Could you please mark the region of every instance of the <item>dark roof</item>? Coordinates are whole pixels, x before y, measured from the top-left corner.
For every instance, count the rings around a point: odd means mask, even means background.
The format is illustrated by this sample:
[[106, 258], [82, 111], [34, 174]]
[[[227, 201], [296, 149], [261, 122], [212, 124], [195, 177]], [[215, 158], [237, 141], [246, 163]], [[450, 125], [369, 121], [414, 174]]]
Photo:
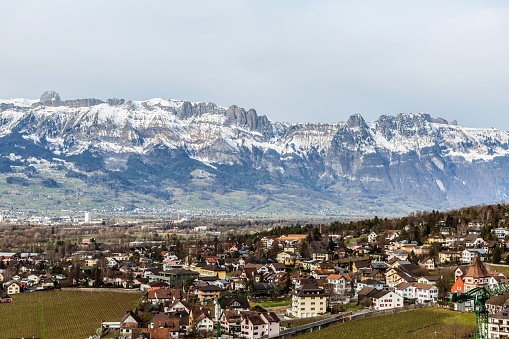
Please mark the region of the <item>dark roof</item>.
[[468, 234], [465, 238], [464, 240], [466, 244], [468, 242], [472, 242], [475, 241], [478, 237], [479, 239], [479, 235], [475, 234]]
[[202, 281], [206, 282], [210, 281], [214, 281], [221, 280], [218, 277], [214, 276], [201, 276], [197, 278], [199, 280], [197, 281]]
[[148, 284], [150, 285], [148, 286], [153, 287], [169, 287], [169, 285], [168, 284], [164, 282], [155, 281]]
[[188, 270], [180, 268], [175, 268], [177, 269], [174, 269], [166, 271], [164, 272], [174, 275], [194, 275], [198, 276], [199, 274], [198, 272], [190, 270]]
[[496, 295], [491, 297], [485, 302], [486, 304], [487, 305], [504, 306], [506, 302], [509, 298], [509, 292], [505, 292], [501, 295]]
[[357, 269], [367, 267], [371, 264], [368, 261], [360, 260], [358, 261], [353, 262], [353, 263]]
[[318, 294], [324, 294], [324, 290], [323, 290], [316, 285], [314, 284], [304, 284], [301, 288], [295, 291], [294, 292], [295, 295], [300, 296], [310, 296], [314, 294], [320, 295]]
[[154, 324], [154, 328], [161, 328], [159, 327], [168, 328], [173, 328], [177, 330], [180, 329], [179, 319], [171, 316], [161, 312], [153, 316], [150, 322]]
[[276, 269], [285, 269], [286, 267], [283, 263], [279, 263], [278, 262], [270, 264]]
[[387, 268], [387, 264], [383, 262], [373, 262], [370, 264], [373, 269], [380, 269], [382, 270]]
[[365, 286], [358, 292], [358, 296], [366, 296], [368, 295], [375, 290], [376, 290], [376, 288], [367, 286]]
[[280, 321], [279, 317], [273, 312], [265, 312], [261, 314], [270, 322], [275, 322], [279, 323]]
[[206, 266], [205, 266], [201, 268], [202, 270], [213, 271], [225, 271], [227, 270], [216, 265], [208, 265]]
[[419, 270], [423, 270], [423, 268], [415, 264], [402, 264], [397, 267], [399, 268], [406, 272], [410, 274], [413, 274], [414, 271]]
[[429, 257], [424, 257], [420, 259], [419, 258], [419, 263], [420, 263], [424, 264], [426, 261], [431, 260], [433, 261], [434, 260]]
[[122, 317], [120, 321], [121, 323], [125, 321], [129, 316], [133, 317], [134, 320], [139, 324], [141, 321], [141, 319], [137, 316], [130, 310], [129, 309], [123, 317]]
[[361, 284], [370, 285], [374, 285], [383, 284], [382, 282], [372, 279], [366, 279], [360, 282]]
[[369, 297], [378, 299], [384, 296], [389, 293], [391, 292], [387, 290], [376, 290], [376, 293], [374, 290], [373, 293], [369, 295]]
[[236, 311], [229, 311], [227, 310], [223, 312], [223, 315], [229, 323], [240, 323], [242, 320], [241, 314]]
[[182, 291], [179, 289], [157, 289], [148, 292], [148, 298], [151, 299], [181, 299], [182, 295]]
[[257, 291], [267, 291], [275, 289], [275, 287], [270, 283], [254, 283], [254, 289]]
[[[229, 307], [245, 308], [249, 309], [250, 307], [249, 303], [246, 296], [238, 296], [234, 297], [221, 299], [220, 304], [222, 309], [231, 308]], [[237, 302], [241, 305], [239, 306], [232, 306], [233, 302]]]
[[245, 316], [245, 318], [254, 325], [264, 325], [265, 323], [265, 321], [258, 315], [249, 315]]

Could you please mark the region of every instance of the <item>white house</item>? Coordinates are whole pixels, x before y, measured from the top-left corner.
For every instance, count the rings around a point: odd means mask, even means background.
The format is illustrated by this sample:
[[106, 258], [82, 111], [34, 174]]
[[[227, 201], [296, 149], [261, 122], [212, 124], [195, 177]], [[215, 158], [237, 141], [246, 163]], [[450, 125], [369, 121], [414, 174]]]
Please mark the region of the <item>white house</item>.
[[39, 283], [41, 279], [39, 276], [32, 274], [27, 277], [27, 278], [30, 282], [30, 285], [34, 285], [39, 284]]
[[212, 332], [214, 329], [214, 323], [210, 317], [206, 314], [205, 313], [201, 313], [194, 319], [195, 325], [196, 323], [195, 327], [198, 332], [202, 333], [202, 335], [208, 332]]
[[415, 291], [415, 299], [416, 297], [419, 303], [423, 303], [426, 301], [436, 300], [438, 297], [438, 289], [435, 285], [431, 284], [414, 283]]
[[368, 279], [361, 281], [357, 282], [356, 292], [359, 292], [362, 288], [367, 287], [373, 287], [378, 290], [382, 290], [383, 288], [383, 283], [379, 281], [377, 281], [373, 279]]
[[484, 241], [478, 234], [468, 234], [465, 238], [464, 243], [465, 241], [465, 247], [478, 247], [482, 245], [483, 245]]
[[402, 282], [395, 287], [395, 293], [400, 296], [404, 298], [410, 299], [414, 299], [415, 297], [415, 289], [414, 285], [415, 283]]
[[491, 231], [500, 239], [504, 239], [506, 235], [509, 235], [509, 229], [507, 228], [495, 228], [495, 229]]
[[184, 311], [189, 313], [189, 310], [187, 306], [182, 303], [182, 301], [178, 300], [172, 304], [172, 305], [164, 307], [164, 312], [167, 313], [173, 313], [181, 311]]
[[486, 251], [483, 249], [465, 249], [462, 253], [462, 262], [465, 263], [469, 264], [473, 262], [474, 257], [478, 257], [482, 260], [480, 261], [485, 261], [486, 259]]
[[345, 274], [330, 274], [326, 279], [327, 283], [334, 285], [333, 289], [334, 293], [338, 294], [342, 294], [344, 291], [350, 287], [349, 285], [352, 280], [349, 275]]
[[381, 290], [371, 295], [372, 304], [375, 310], [383, 310], [401, 307], [403, 307], [403, 298], [395, 293], [387, 290]]

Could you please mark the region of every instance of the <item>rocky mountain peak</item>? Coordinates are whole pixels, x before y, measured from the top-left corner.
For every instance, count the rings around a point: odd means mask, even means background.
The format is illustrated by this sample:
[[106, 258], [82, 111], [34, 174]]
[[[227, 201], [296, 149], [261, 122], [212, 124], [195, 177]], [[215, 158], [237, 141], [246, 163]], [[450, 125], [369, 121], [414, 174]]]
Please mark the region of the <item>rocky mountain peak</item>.
[[46, 91], [42, 94], [40, 98], [40, 102], [49, 102], [53, 101], [60, 102], [61, 100], [60, 96], [59, 95], [56, 91], [50, 90], [52, 91]]
[[355, 114], [350, 116], [347, 122], [347, 126], [350, 128], [366, 128], [368, 127], [363, 117], [358, 113]]

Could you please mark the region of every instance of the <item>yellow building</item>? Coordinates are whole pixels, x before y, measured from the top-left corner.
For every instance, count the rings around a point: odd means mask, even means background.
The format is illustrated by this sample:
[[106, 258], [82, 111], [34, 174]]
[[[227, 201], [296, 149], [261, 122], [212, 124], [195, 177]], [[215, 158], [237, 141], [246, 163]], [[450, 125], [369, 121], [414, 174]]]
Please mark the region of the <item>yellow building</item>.
[[305, 318], [314, 317], [326, 312], [327, 303], [327, 299], [323, 290], [313, 284], [304, 284], [300, 289], [295, 291], [292, 297], [292, 305], [291, 312], [294, 317], [301, 318]]
[[207, 266], [202, 267], [199, 273], [203, 276], [214, 276], [220, 279], [226, 280], [226, 269], [213, 265], [209, 265]]
[[297, 256], [294, 254], [286, 252], [282, 252], [277, 255], [276, 260], [280, 263], [282, 263], [288, 266], [291, 266], [296, 264]]
[[457, 261], [459, 261], [462, 256], [459, 252], [455, 251], [443, 251], [439, 253], [439, 260], [441, 264], [449, 263], [453, 263]]

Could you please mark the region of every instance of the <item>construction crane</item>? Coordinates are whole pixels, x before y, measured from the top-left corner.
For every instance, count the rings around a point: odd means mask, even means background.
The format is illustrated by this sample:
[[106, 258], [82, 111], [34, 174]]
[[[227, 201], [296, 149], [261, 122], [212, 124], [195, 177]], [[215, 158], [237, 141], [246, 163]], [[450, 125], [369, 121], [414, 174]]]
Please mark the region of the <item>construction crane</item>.
[[485, 286], [477, 287], [465, 293], [461, 293], [455, 292], [451, 294], [450, 301], [459, 303], [463, 303], [469, 301], [474, 301], [474, 309], [471, 311], [476, 314], [476, 339], [488, 339], [488, 312], [485, 304], [488, 299], [493, 296], [497, 296], [509, 291], [509, 283], [506, 282], [491, 286]]

